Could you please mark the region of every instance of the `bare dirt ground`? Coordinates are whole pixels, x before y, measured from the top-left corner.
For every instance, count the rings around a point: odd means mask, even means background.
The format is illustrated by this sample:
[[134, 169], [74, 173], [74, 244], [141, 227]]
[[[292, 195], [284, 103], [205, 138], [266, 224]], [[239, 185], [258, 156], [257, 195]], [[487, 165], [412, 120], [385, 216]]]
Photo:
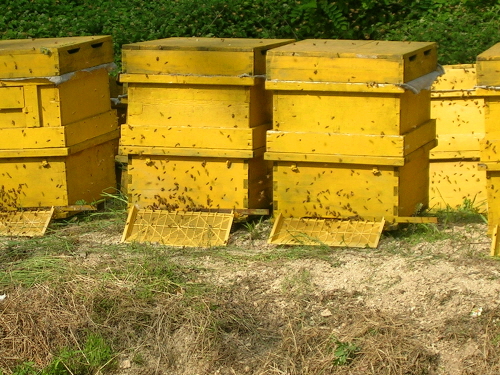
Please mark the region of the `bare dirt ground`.
[[[119, 341], [116, 374], [434, 374], [500, 374], [500, 262], [489, 257], [490, 245], [485, 224], [450, 225], [438, 234], [431, 229], [419, 237], [399, 232], [397, 236], [385, 235], [376, 249], [281, 248], [266, 243], [270, 223], [260, 223], [260, 232], [252, 238], [245, 228], [235, 228], [228, 248], [171, 250], [160, 246], [148, 248], [167, 256], [169, 261], [191, 270], [186, 285], [210, 285], [210, 292], [198, 295], [189, 294], [185, 285], [168, 293], [160, 292], [146, 302], [134, 297], [131, 276], [124, 277], [113, 271], [114, 281], [91, 281], [92, 270], [103, 273], [114, 270], [130, 256], [128, 248], [119, 248], [119, 252], [106, 253], [106, 247], [119, 246], [120, 234], [69, 230], [60, 235], [78, 239], [74, 248], [65, 260], [84, 268], [88, 277], [79, 276], [67, 284], [62, 295], [50, 290], [50, 285], [33, 285], [30, 289], [6, 288], [7, 297], [0, 305], [0, 348], [5, 354], [1, 368], [11, 368], [7, 357], [44, 362], [53, 355], [51, 339], [63, 343], [68, 331], [76, 336], [83, 328], [96, 327]], [[108, 307], [106, 317], [97, 320], [98, 302], [115, 294], [117, 307]], [[24, 350], [14, 351], [13, 344], [24, 346]], [[28, 336], [28, 339], [14, 338], [14, 334]], [[0, 242], [0, 249], [6, 249], [7, 242]], [[39, 322], [56, 319], [46, 326]], [[91, 299], [89, 285], [96, 294]], [[38, 345], [38, 349], [29, 349], [29, 345]]]

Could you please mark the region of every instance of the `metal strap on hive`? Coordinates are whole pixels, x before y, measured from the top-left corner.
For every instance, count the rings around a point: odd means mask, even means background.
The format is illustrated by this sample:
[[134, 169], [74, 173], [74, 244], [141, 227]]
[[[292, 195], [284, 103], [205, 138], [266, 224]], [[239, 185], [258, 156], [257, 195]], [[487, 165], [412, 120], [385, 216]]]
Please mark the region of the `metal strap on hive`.
[[54, 206], [50, 210], [36, 210], [16, 211], [0, 212], [0, 236], [28, 236], [26, 237], [40, 236], [44, 235], [54, 213]]
[[284, 218], [280, 213], [275, 222], [268, 242], [273, 244], [296, 245], [319, 245], [324, 244], [329, 246], [342, 247], [365, 247], [376, 248], [378, 244], [385, 222], [384, 218], [379, 222], [357, 221], [317, 218]]
[[201, 247], [218, 246], [222, 246], [227, 244], [232, 223], [234, 217], [233, 213], [193, 212], [188, 212], [142, 209], [133, 206], [130, 210], [124, 232], [122, 238], [122, 242], [146, 242], [159, 243], [172, 246]]

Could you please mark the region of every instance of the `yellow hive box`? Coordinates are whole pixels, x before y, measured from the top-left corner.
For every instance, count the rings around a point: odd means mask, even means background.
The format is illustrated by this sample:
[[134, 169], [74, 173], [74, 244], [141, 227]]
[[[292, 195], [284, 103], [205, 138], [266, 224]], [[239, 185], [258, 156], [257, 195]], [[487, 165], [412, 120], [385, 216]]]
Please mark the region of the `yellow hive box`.
[[59, 76], [67, 73], [89, 68], [99, 65], [113, 62], [113, 49], [111, 36], [85, 36], [81, 37], [51, 38], [32, 39], [0, 40], [0, 78], [19, 78], [36, 77]]
[[486, 189], [487, 183], [486, 172], [483, 170], [478, 170], [478, 161], [472, 160], [451, 159], [447, 160], [431, 160], [429, 168], [430, 172], [429, 208], [432, 210], [463, 207], [467, 201], [482, 212], [487, 212], [487, 194]]
[[60, 84], [56, 84], [44, 79], [40, 80], [36, 79], [18, 80], [13, 81], [0, 79], [0, 127], [2, 134], [0, 141], [0, 149], [11, 149], [52, 148], [72, 146], [94, 137], [97, 137], [117, 129], [116, 111], [112, 110], [109, 98], [109, 82], [107, 70], [102, 68], [89, 71], [79, 71]]
[[259, 126], [271, 122], [271, 105], [270, 94], [266, 92], [264, 87], [265, 61], [266, 52], [270, 49], [294, 41], [285, 39], [241, 39], [189, 38], [169, 38], [160, 40], [137, 43], [123, 46], [123, 73], [119, 80], [128, 84], [128, 108], [127, 125], [131, 126], [245, 128]]
[[271, 168], [269, 163], [263, 160], [262, 155], [249, 159], [230, 157], [192, 157], [149, 155], [130, 155], [128, 167], [128, 186], [129, 202], [137, 205], [141, 208], [156, 208], [172, 210], [179, 209], [183, 210], [202, 209], [244, 209], [269, 208], [272, 197], [272, 187]]
[[[354, 90], [379, 84], [402, 84], [413, 80], [436, 70], [437, 52], [436, 43], [418, 42], [372, 41], [338, 40], [304, 40], [277, 48], [270, 51], [267, 56], [268, 67], [267, 72], [268, 80], [288, 83], [302, 82], [304, 87], [309, 86], [322, 86], [316, 83], [357, 83], [361, 85], [351, 86], [349, 90]], [[348, 91], [343, 88], [336, 91]]]
[[72, 205], [83, 202], [89, 203], [101, 199], [102, 191], [108, 189], [113, 192], [116, 186], [115, 167], [114, 159], [118, 143], [117, 132], [113, 132], [107, 135], [109, 139], [103, 143], [92, 145], [86, 144], [84, 148], [66, 149], [66, 155], [51, 155], [47, 152], [39, 156], [15, 151], [0, 151], [0, 177], [1, 181], [0, 194], [0, 207], [20, 208], [62, 206]]
[[431, 91], [431, 117], [436, 119], [436, 128], [438, 144], [431, 152], [431, 159], [456, 159], [479, 158], [480, 154], [479, 141], [485, 136], [485, 114], [487, 110], [484, 98], [476, 88], [476, 66], [472, 63], [462, 65], [452, 65], [444, 66], [445, 74], [439, 77], [434, 84]]
[[293, 161], [275, 161], [273, 171], [273, 215], [281, 214], [285, 217], [306, 217], [347, 218], [379, 221], [383, 219], [389, 222], [393, 221], [398, 217], [412, 216], [428, 204], [429, 181], [428, 176], [429, 168], [428, 148], [422, 147], [406, 157], [404, 166], [380, 165]]

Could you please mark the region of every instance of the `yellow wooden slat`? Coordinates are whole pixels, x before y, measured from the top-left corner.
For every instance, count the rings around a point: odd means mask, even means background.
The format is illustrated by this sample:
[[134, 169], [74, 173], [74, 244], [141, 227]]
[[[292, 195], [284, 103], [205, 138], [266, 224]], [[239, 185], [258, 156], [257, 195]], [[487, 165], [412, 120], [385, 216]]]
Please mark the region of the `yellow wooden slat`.
[[222, 149], [229, 150], [233, 149], [250, 150], [260, 148], [265, 146], [265, 134], [270, 125], [263, 125], [252, 128], [220, 128], [216, 129], [208, 127], [192, 127], [174, 126], [170, 127], [142, 126], [136, 126], [122, 125], [121, 134], [121, 146], [128, 146], [154, 147], [167, 148]]
[[247, 159], [260, 156], [264, 153], [265, 149], [264, 147], [256, 150], [238, 150], [212, 149], [190, 148], [183, 149], [159, 147], [127, 146], [123, 145], [119, 147], [119, 153], [123, 155], [142, 155], [165, 156], [205, 157], [213, 157]]
[[180, 74], [173, 75], [163, 74], [136, 74], [121, 74], [119, 78], [120, 82], [127, 83], [167, 84], [198, 85], [219, 85], [254, 86], [257, 78], [248, 76], [218, 76], [214, 75], [210, 76], [200, 76]]
[[378, 244], [385, 222], [383, 219], [379, 222], [337, 220], [316, 218], [285, 218], [281, 215], [278, 215], [273, 226], [268, 242], [272, 244], [291, 245], [325, 245], [335, 247], [349, 247], [376, 248]]
[[404, 92], [405, 90], [399, 86], [394, 84], [376, 84], [368, 82], [369, 83], [323, 82], [309, 81], [311, 82], [297, 81], [271, 80], [266, 80], [266, 90], [301, 91], [342, 92], [368, 93], [366, 92], [381, 93], [389, 93], [400, 94]]
[[46, 157], [67, 156], [112, 140], [119, 138], [119, 129], [115, 130], [93, 138], [88, 139], [78, 144], [68, 147], [59, 148], [23, 149], [4, 149], [0, 150], [0, 158], [17, 158], [40, 157]]
[[434, 210], [438, 209], [455, 208], [462, 207], [465, 199], [474, 203], [474, 206], [483, 212], [487, 211], [487, 200], [486, 187], [487, 183], [485, 171], [478, 170], [478, 161], [470, 160], [455, 160], [431, 160], [429, 167], [430, 184], [429, 187], [429, 208]]
[[139, 209], [133, 205], [130, 211], [122, 238], [122, 242], [142, 242], [159, 243], [170, 246], [193, 247], [201, 247], [222, 246], [227, 245], [230, 231], [234, 216], [233, 214], [200, 212], [186, 212]]
[[24, 106], [24, 92], [23, 87], [0, 87], [0, 110], [11, 109], [22, 109]]
[[309, 162], [332, 163], [359, 164], [396, 166], [403, 166], [405, 163], [405, 158], [403, 157], [369, 156], [361, 155], [358, 156], [354, 155], [330, 154], [306, 154], [295, 152], [291, 152], [287, 153], [283, 152], [272, 152], [268, 151], [264, 154], [265, 160], [284, 161], [298, 161]]
[[214, 76], [212, 75], [231, 76], [265, 74], [265, 51], [271, 48], [283, 45], [294, 41], [290, 39], [269, 39], [221, 38], [167, 38], [163, 39], [123, 45], [122, 50], [123, 71], [127, 73], [201, 75]]
[[267, 151], [276, 153], [280, 152], [289, 153], [294, 152], [308, 154], [333, 154], [359, 156], [374, 156], [403, 157], [426, 144], [435, 139], [435, 121], [431, 120], [403, 136], [388, 135], [341, 134], [328, 132], [323, 133], [270, 131], [267, 132]]

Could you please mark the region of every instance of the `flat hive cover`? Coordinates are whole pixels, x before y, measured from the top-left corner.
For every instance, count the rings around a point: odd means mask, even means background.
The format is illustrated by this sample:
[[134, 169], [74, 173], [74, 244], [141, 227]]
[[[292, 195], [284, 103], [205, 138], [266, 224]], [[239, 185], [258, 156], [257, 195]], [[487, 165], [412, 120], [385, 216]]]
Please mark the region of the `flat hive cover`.
[[135, 206], [130, 209], [124, 233], [122, 238], [122, 242], [143, 242], [158, 243], [171, 246], [190, 247], [200, 247], [223, 246], [227, 244], [232, 223], [234, 216], [233, 214], [198, 212], [171, 212], [164, 210], [139, 209]]
[[210, 75], [232, 76], [261, 74], [265, 74], [265, 51], [294, 41], [290, 39], [259, 39], [237, 38], [180, 38], [176, 37], [128, 44], [122, 46], [123, 58], [123, 69], [124, 73], [143, 74]]
[[112, 62], [114, 58], [111, 36], [83, 36], [81, 37], [49, 38], [31, 39], [0, 40], [0, 78], [22, 78], [55, 76]]
[[341, 40], [330, 40], [310, 39], [288, 44], [268, 51], [268, 79], [277, 80], [294, 80], [310, 82], [392, 83], [397, 84], [407, 82], [434, 71], [437, 67], [437, 48], [435, 43], [423, 42], [377, 41]]

